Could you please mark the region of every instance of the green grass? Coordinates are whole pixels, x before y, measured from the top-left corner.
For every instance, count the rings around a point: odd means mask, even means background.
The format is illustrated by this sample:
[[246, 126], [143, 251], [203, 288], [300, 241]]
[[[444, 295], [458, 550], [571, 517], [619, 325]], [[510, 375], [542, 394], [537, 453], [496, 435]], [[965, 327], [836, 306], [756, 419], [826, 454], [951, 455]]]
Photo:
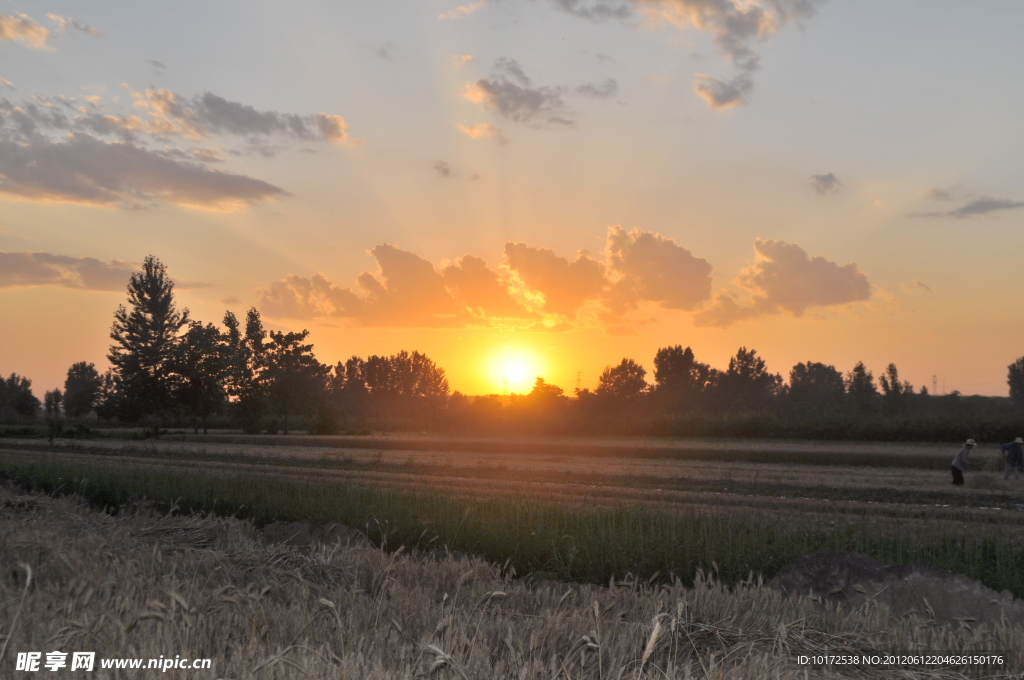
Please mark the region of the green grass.
[[601, 583], [630, 574], [641, 579], [676, 576], [689, 583], [699, 569], [714, 572], [727, 583], [741, 580], [753, 572], [768, 577], [799, 556], [820, 550], [853, 550], [888, 562], [905, 563], [920, 560], [976, 578], [996, 590], [1010, 589], [1017, 597], [1024, 596], [1024, 552], [996, 541], [971, 538], [967, 531], [936, 524], [935, 534], [881, 535], [866, 524], [829, 532], [798, 527], [786, 528], [759, 520], [754, 514], [744, 515], [661, 510], [639, 505], [607, 508], [588, 505], [508, 498], [474, 499], [316, 481], [299, 481], [267, 476], [240, 476], [228, 479], [200, 475], [156, 473], [131, 469], [118, 471], [86, 465], [0, 463], [0, 474], [27, 488], [50, 493], [79, 493], [95, 504], [116, 508], [140, 496], [177, 506], [181, 512], [205, 512], [249, 518], [259, 526], [277, 520], [334, 520], [363, 529], [374, 542], [391, 549], [401, 546], [430, 551], [444, 548], [481, 556], [498, 564], [508, 563], [520, 575], [543, 571], [565, 580]]

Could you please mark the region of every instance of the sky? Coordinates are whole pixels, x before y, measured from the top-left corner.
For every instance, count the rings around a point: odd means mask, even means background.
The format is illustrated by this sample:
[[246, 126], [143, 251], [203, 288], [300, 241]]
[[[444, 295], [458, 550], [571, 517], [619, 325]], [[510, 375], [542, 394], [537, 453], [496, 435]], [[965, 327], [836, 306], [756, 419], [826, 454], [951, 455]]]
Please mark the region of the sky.
[[269, 329], [308, 330], [321, 362], [408, 350], [423, 351], [446, 370], [452, 388], [471, 394], [527, 390], [537, 374], [567, 390], [594, 386], [604, 366], [632, 357], [652, 372], [659, 347], [691, 346], [699, 360], [723, 369], [739, 347], [753, 348], [784, 378], [797, 362], [822, 361], [845, 372], [861, 360], [878, 376], [893, 361], [904, 380], [937, 391], [1006, 395], [1006, 366], [1023, 354], [1024, 132], [1023, 40], [1024, 3], [994, 0], [983, 4], [924, 0], [549, 0], [151, 3], [0, 0], [0, 372], [27, 375], [38, 393], [61, 385], [71, 363], [85, 360], [105, 369], [110, 325], [132, 271], [151, 253], [167, 265], [179, 304], [205, 322], [257, 307]]

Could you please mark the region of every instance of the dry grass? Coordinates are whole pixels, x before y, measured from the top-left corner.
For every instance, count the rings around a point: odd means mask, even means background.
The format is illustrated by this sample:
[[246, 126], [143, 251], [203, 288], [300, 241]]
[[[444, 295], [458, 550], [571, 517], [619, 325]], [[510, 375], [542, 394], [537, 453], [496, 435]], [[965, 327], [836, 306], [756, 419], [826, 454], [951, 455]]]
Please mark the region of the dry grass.
[[[264, 546], [250, 524], [237, 520], [140, 514], [117, 518], [93, 511], [71, 497], [55, 499], [0, 488], [0, 630], [9, 644], [0, 665], [0, 677], [15, 677], [12, 658], [20, 651], [97, 651], [99, 657], [153, 657], [173, 655], [214, 658], [214, 672], [192, 672], [186, 677], [233, 678], [544, 678], [829, 678], [831, 673], [798, 667], [796, 655], [902, 649], [963, 650], [1024, 650], [1024, 629], [1007, 627], [943, 627], [919, 618], [894, 619], [884, 607], [872, 604], [855, 611], [824, 607], [809, 599], [793, 600], [752, 582], [729, 589], [703, 578], [691, 589], [678, 584], [650, 589], [634, 582], [606, 588], [544, 582], [528, 586], [497, 567], [475, 559], [387, 553], [375, 549], [319, 546], [308, 553], [284, 546]], [[888, 678], [962, 677], [956, 672], [863, 669], [848, 676]], [[148, 677], [145, 671], [117, 676], [98, 669], [91, 677]], [[24, 564], [33, 572], [32, 585], [26, 588]]]

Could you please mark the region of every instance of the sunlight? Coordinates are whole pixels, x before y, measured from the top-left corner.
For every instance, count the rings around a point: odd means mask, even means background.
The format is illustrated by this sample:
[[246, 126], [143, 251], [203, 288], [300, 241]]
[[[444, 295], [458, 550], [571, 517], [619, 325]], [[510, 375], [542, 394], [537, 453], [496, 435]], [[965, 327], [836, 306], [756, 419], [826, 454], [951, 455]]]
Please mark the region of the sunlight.
[[531, 390], [537, 375], [543, 375], [544, 369], [543, 363], [532, 351], [522, 348], [505, 347], [496, 352], [489, 357], [486, 363], [485, 370], [488, 385], [492, 385], [493, 391], [498, 394], [509, 393], [526, 393]]

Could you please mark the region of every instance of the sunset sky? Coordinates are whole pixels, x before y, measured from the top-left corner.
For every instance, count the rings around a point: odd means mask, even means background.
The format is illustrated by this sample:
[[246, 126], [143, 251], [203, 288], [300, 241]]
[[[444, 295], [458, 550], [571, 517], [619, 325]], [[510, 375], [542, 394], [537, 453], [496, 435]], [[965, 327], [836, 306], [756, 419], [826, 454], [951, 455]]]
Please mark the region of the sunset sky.
[[1024, 353], [1024, 79], [1024, 2], [971, 3], [930, 0], [549, 0], [288, 2], [0, 2], [0, 371], [31, 377], [37, 395], [62, 383], [69, 364], [86, 359], [105, 369], [109, 327], [130, 275], [148, 253], [161, 258], [176, 281], [178, 301], [204, 322], [256, 306], [271, 329], [309, 329], [321, 362], [419, 349], [445, 368], [453, 388], [473, 394], [525, 389], [537, 374], [565, 388], [593, 387], [603, 366], [631, 356], [651, 371], [658, 347], [689, 344], [699, 359], [722, 369], [740, 345], [754, 348], [784, 377], [797, 361], [823, 361], [845, 371], [861, 360], [877, 375], [892, 361], [914, 386], [1005, 396], [1007, 365]]

